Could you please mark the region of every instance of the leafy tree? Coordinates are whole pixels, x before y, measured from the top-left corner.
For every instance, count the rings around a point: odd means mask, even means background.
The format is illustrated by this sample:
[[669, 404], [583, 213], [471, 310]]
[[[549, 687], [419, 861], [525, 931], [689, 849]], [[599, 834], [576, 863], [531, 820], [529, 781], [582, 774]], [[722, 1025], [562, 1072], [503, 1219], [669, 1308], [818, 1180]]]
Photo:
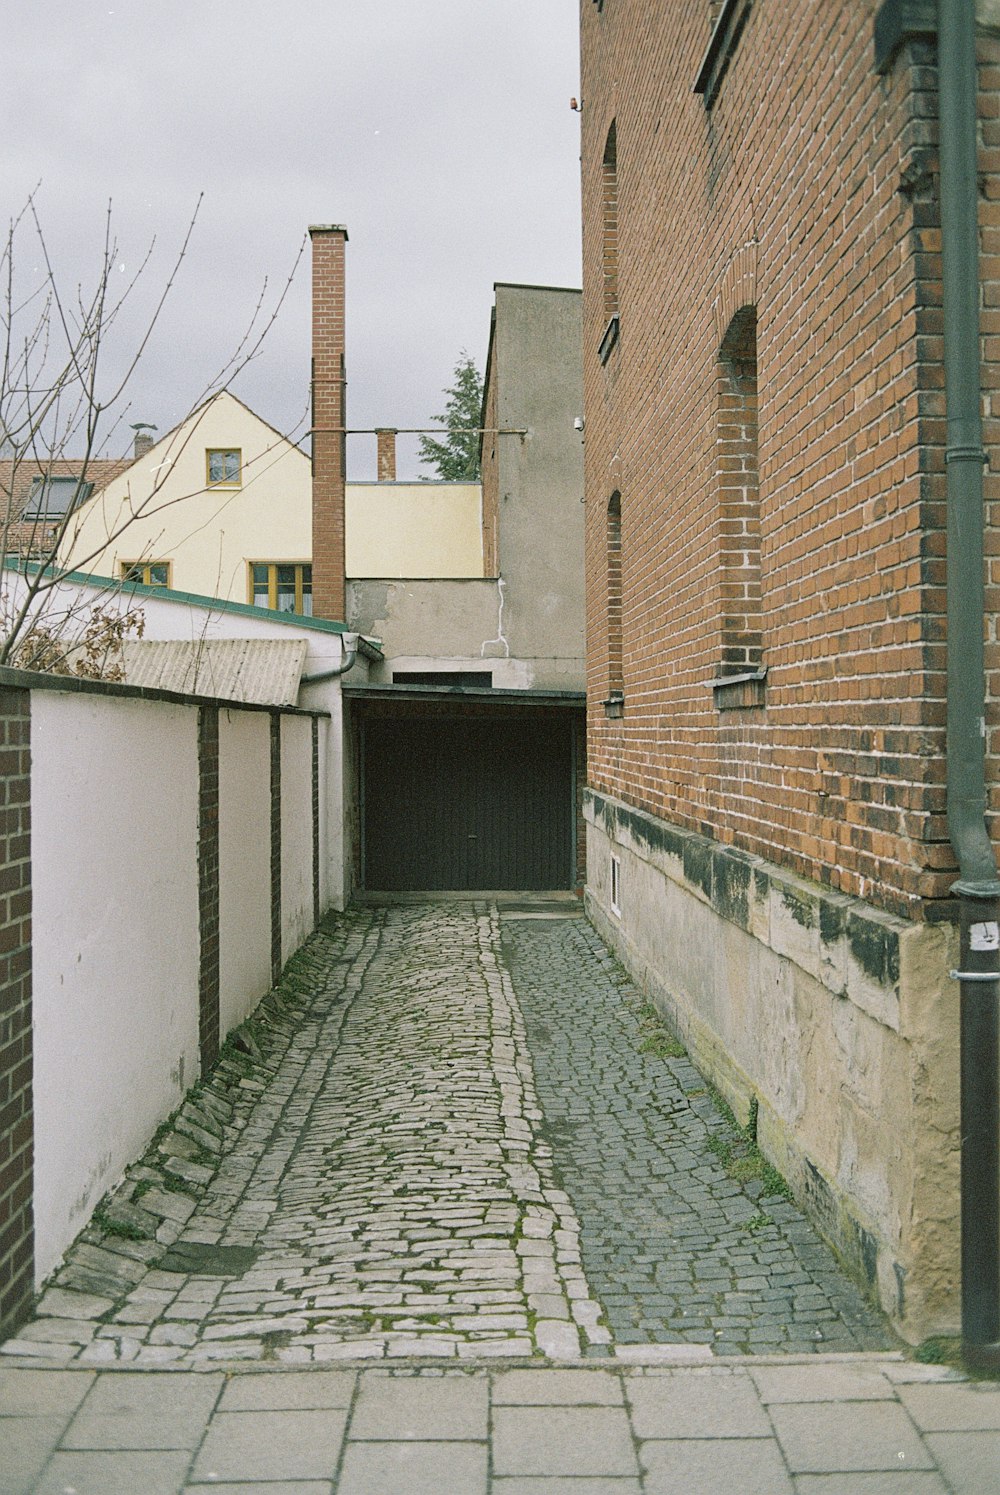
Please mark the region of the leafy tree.
[[436, 440], [427, 434], [420, 435], [420, 459], [436, 469], [437, 477], [442, 480], [476, 482], [481, 474], [479, 456], [483, 382], [472, 358], [463, 349], [454, 370], [454, 384], [443, 392], [447, 397], [445, 412], [433, 418], [445, 428], [443, 440]]

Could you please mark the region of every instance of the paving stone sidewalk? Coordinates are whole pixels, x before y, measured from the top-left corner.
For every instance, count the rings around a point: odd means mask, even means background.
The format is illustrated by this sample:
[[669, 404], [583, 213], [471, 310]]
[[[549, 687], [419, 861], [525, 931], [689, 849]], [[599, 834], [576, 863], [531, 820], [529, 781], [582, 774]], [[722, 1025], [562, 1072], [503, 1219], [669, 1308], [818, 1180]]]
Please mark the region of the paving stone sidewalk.
[[601, 1367], [558, 1369], [360, 1367], [192, 1372], [0, 1369], [0, 1495], [192, 1495], [212, 1489], [223, 1495], [676, 1495], [907, 1495], [1000, 1495], [1000, 1385], [967, 1383], [953, 1373], [892, 1358], [811, 1357], [799, 1361], [766, 1359], [688, 1368]]
[[616, 1345], [706, 1344], [718, 1354], [874, 1350], [892, 1345], [881, 1317], [846, 1276], [796, 1205], [755, 1178], [739, 1184], [726, 1170], [719, 1143], [735, 1132], [707, 1092], [705, 1081], [686, 1057], [660, 1057], [655, 1030], [644, 1052], [638, 1017], [644, 1001], [587, 921], [503, 919], [503, 953], [526, 1024], [546, 1138], [554, 1148], [554, 1165], [580, 1220], [582, 1260], [591, 1292], [601, 1303]]
[[327, 922], [245, 1037], [250, 1054], [228, 1053], [71, 1251], [29, 1325], [0, 1349], [6, 1363], [196, 1367], [258, 1362], [299, 1365], [363, 1359], [597, 1358], [695, 1360], [724, 1352], [893, 1348], [891, 1338], [792, 1204], [733, 1181], [710, 1145], [724, 1123], [689, 1062], [641, 1053], [632, 988], [582, 917], [539, 917], [536, 910], [472, 902], [365, 908]]

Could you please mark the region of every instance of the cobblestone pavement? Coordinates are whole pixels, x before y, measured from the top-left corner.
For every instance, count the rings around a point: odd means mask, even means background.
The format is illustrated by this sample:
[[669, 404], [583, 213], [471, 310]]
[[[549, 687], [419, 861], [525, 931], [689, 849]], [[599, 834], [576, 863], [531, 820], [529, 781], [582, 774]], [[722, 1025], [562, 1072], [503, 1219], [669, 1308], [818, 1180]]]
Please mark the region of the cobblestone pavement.
[[80, 1238], [24, 1331], [1, 1347], [7, 1364], [207, 1368], [265, 1361], [288, 1366], [355, 1360], [526, 1358], [694, 1361], [734, 1350], [885, 1347], [885, 1333], [792, 1205], [735, 1183], [710, 1148], [724, 1126], [689, 1063], [640, 1053], [632, 990], [581, 918], [542, 919], [482, 902], [364, 908], [330, 922], [309, 943], [286, 980], [223, 1058]]
[[1000, 1385], [968, 1383], [948, 1370], [905, 1363], [900, 1357], [810, 1357], [805, 1361], [749, 1359], [688, 1368], [343, 1367], [276, 1370], [252, 1366], [232, 1377], [210, 1366], [198, 1373], [73, 1370], [0, 1369], [0, 1495], [192, 1495], [212, 1489], [222, 1495], [682, 1495], [929, 1495], [1000, 1495]]
[[553, 1144], [555, 1166], [580, 1219], [583, 1264], [592, 1294], [600, 1301], [616, 1344], [709, 1344], [720, 1354], [884, 1349], [890, 1342], [881, 1319], [847, 1278], [797, 1207], [781, 1195], [768, 1196], [761, 1180], [736, 1183], [708, 1144], [733, 1133], [689, 1059], [642, 1051], [636, 1012], [642, 1000], [587, 922], [504, 920], [503, 953], [524, 1016], [547, 1139]]

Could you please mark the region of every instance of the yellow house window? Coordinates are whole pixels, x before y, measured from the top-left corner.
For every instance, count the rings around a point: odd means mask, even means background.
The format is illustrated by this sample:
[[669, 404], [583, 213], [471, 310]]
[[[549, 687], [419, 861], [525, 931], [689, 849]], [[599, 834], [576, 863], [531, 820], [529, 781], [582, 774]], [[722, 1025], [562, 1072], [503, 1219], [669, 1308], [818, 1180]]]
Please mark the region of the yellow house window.
[[250, 562], [249, 567], [249, 599], [254, 606], [307, 616], [312, 616], [312, 587], [311, 564], [296, 562]]
[[241, 485], [242, 477], [241, 449], [207, 449], [206, 457], [207, 482], [209, 486], [220, 486], [237, 487]]
[[170, 588], [171, 584], [171, 562], [167, 561], [154, 562], [132, 561], [122, 561], [120, 565], [121, 576], [124, 581], [138, 582], [148, 586]]

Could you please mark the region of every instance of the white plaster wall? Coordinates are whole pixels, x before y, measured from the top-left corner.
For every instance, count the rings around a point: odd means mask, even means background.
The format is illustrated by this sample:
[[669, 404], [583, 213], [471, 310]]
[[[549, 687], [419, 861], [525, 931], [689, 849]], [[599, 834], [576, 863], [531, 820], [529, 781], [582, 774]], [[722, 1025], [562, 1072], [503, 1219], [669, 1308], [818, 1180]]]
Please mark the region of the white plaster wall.
[[[177, 598], [154, 596], [141, 598], [146, 639], [190, 641], [205, 638], [303, 638], [309, 646], [304, 675], [321, 673], [341, 667], [345, 657], [343, 634], [288, 615], [217, 610]], [[300, 706], [330, 714], [330, 722], [324, 729], [325, 746], [321, 758], [321, 908], [345, 908], [353, 883], [343, 858], [350, 853], [350, 835], [345, 839], [344, 813], [350, 813], [349, 796], [357, 792], [353, 778], [348, 782], [345, 797], [341, 679], [337, 677], [300, 687]], [[68, 611], [88, 613], [92, 605], [120, 606], [128, 594], [109, 593], [98, 577], [94, 582], [62, 581], [47, 594], [53, 610], [43, 616], [55, 619]], [[8, 571], [3, 582], [14, 603], [23, 596], [23, 579]], [[351, 680], [368, 678], [369, 665], [359, 656], [350, 676]]]
[[[64, 632], [64, 619], [86, 620], [95, 606], [114, 611], [131, 609], [142, 611], [145, 639], [191, 641], [210, 639], [301, 638], [307, 643], [308, 651], [304, 673], [317, 673], [339, 667], [345, 654], [341, 632], [317, 621], [256, 609], [227, 610], [213, 607], [210, 597], [195, 603], [185, 598], [152, 592], [142, 595], [109, 584], [107, 579], [98, 575], [88, 580], [62, 580], [50, 589], [35, 610], [38, 621]], [[19, 603], [24, 594], [23, 578], [8, 570], [2, 583], [13, 604]], [[79, 624], [74, 620], [72, 637], [78, 637]]]
[[195, 711], [178, 705], [36, 690], [32, 699], [32, 816], [36, 1280], [48, 1277], [103, 1195], [144, 1147], [158, 1123], [175, 1107], [198, 1073], [197, 720]]
[[305, 709], [329, 712], [329, 720], [321, 723], [321, 733], [325, 733], [325, 748], [321, 747], [320, 770], [321, 856], [321, 913], [329, 907], [343, 910], [350, 900], [353, 884], [349, 861], [352, 854], [352, 796], [356, 795], [356, 787], [351, 776], [351, 765], [344, 745], [345, 715], [340, 680], [336, 679], [303, 686], [300, 691], [300, 705]]
[[[333, 903], [330, 859], [331, 855], [330, 797], [328, 783], [328, 768], [334, 737], [331, 721], [327, 718], [318, 718], [319, 779], [319, 907], [321, 916]], [[344, 863], [345, 854], [342, 849], [339, 866], [340, 878], [344, 878], [346, 870]], [[340, 703], [343, 698], [337, 690], [338, 718], [341, 714]], [[347, 904], [341, 903], [336, 906], [343, 908]], [[343, 837], [344, 829], [343, 823], [340, 828]]]
[[313, 930], [312, 752], [310, 718], [283, 716], [281, 720], [281, 894], [282, 920], [282, 962], [287, 961]]
[[219, 710], [220, 937], [220, 1039], [243, 1020], [270, 988], [270, 716], [265, 712]]

